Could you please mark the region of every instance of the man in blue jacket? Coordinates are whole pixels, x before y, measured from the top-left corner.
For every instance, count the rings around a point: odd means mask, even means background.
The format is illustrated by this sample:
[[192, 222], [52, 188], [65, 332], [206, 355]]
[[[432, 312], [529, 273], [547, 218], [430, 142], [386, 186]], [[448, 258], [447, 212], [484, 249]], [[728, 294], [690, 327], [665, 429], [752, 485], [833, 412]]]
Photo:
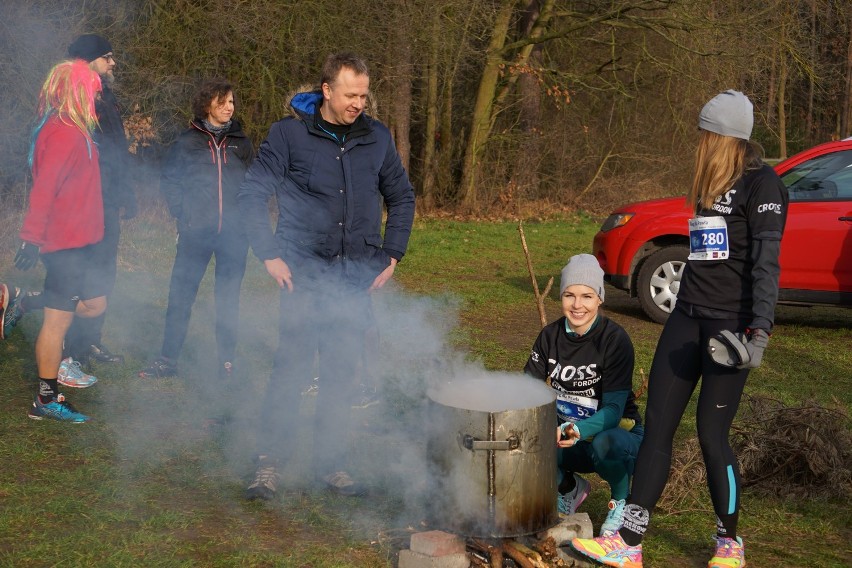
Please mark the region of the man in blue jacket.
[[[369, 89], [369, 72], [364, 60], [348, 52], [329, 55], [323, 67], [319, 90], [297, 94], [290, 102], [293, 115], [273, 124], [242, 184], [239, 195], [239, 205], [252, 249], [281, 289], [279, 343], [269, 387], [264, 400], [258, 437], [259, 452], [256, 475], [247, 492], [247, 498], [271, 499], [275, 494], [280, 458], [296, 456], [295, 435], [302, 389], [315, 375], [315, 362], [321, 378], [313, 429], [326, 435], [314, 437], [314, 474], [332, 490], [345, 495], [363, 494], [364, 486], [354, 481], [346, 469], [348, 425], [357, 366], [364, 355], [365, 331], [371, 320], [369, 292], [383, 287], [391, 278], [407, 247], [414, 216], [414, 192], [387, 127], [364, 113]], [[279, 216], [274, 234], [269, 227], [268, 202], [275, 195]], [[382, 237], [383, 203], [388, 212]]]

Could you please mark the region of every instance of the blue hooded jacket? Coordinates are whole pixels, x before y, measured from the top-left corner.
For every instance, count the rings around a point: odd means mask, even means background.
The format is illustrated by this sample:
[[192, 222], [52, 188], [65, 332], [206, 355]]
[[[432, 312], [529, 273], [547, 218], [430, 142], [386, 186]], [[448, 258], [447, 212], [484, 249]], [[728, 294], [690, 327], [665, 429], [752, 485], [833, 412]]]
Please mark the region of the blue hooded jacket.
[[[344, 280], [360, 288], [369, 287], [373, 279], [390, 264], [390, 257], [400, 260], [406, 251], [413, 221], [415, 203], [414, 192], [388, 130], [382, 123], [362, 113], [354, 124], [343, 143], [317, 126], [316, 117], [323, 95], [318, 91], [297, 94], [290, 102], [296, 116], [285, 118], [273, 124], [240, 188], [239, 203], [247, 235], [256, 256], [262, 261], [281, 257], [293, 270], [294, 276], [321, 277], [333, 266], [340, 266]], [[278, 217], [274, 236], [269, 230], [268, 201], [274, 195], [277, 201]], [[383, 202], [387, 209], [384, 239], [381, 233]]]

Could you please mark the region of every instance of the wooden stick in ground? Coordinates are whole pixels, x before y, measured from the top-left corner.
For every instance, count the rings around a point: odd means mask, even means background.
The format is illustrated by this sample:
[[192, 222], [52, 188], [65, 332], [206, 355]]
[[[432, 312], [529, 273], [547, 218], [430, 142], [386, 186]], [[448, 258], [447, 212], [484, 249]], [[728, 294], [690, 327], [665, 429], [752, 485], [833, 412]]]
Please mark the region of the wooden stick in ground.
[[635, 395], [636, 399], [640, 398], [645, 392], [647, 390], [648, 384], [649, 379], [645, 376], [643, 368], [640, 368], [639, 370], [641, 381], [640, 387], [636, 390]]
[[534, 271], [524, 232], [522, 225], [522, 221], [519, 221], [518, 228], [520, 234], [522, 246], [536, 301], [542, 327], [547, 326], [547, 319], [544, 306], [544, 299], [548, 294], [553, 283], [553, 276], [549, 279], [547, 284], [543, 293], [539, 291], [537, 280]]

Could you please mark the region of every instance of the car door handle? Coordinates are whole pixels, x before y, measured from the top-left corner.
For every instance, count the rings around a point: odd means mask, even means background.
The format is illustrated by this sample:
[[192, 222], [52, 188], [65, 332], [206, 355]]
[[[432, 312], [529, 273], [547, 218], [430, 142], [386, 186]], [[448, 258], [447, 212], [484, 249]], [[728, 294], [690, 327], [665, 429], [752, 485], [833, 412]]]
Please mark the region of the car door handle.
[[837, 219], [840, 221], [852, 221], [852, 216], [842, 216]]

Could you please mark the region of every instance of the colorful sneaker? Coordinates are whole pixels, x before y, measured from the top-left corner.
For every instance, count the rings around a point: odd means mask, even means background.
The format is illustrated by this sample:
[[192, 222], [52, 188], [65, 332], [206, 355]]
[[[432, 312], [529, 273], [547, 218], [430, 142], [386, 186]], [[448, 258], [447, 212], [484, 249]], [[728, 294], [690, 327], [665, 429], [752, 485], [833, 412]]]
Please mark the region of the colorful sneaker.
[[571, 542], [572, 547], [578, 552], [604, 565], [619, 568], [642, 568], [642, 545], [630, 546], [626, 544], [618, 532], [611, 535], [588, 539], [574, 538]]
[[264, 455], [259, 455], [256, 459], [257, 466], [254, 479], [248, 487], [246, 491], [246, 499], [251, 500], [257, 499], [266, 500], [271, 500], [276, 495], [277, 485], [280, 481], [280, 476], [277, 471], [278, 463], [274, 458]]
[[623, 514], [626, 503], [626, 499], [617, 500], [611, 499], [608, 504], [608, 513], [606, 518], [602, 524], [600, 530], [600, 536], [610, 536], [618, 531], [621, 527], [623, 523]]
[[[7, 285], [3, 283], [0, 283], [0, 322], [5, 321], [5, 312], [9, 302], [9, 291]], [[0, 339], [5, 339], [4, 326], [0, 325]]]
[[159, 357], [152, 362], [149, 366], [139, 371], [138, 376], [144, 378], [164, 378], [177, 376], [177, 366], [162, 357]]
[[562, 516], [573, 515], [589, 494], [591, 489], [590, 483], [580, 476], [574, 473], [575, 484], [575, 488], [571, 491], [565, 494], [557, 493], [557, 503], [558, 513]]
[[70, 357], [61, 360], [57, 379], [59, 384], [67, 387], [76, 388], [86, 388], [92, 386], [97, 382], [97, 378], [82, 371], [81, 364]]
[[23, 316], [24, 312], [20, 302], [23, 297], [30, 293], [22, 293], [21, 289], [16, 287], [10, 295], [2, 320], [2, 337], [8, 337], [11, 332]]
[[51, 402], [45, 403], [40, 402], [37, 395], [28, 413], [29, 418], [36, 420], [50, 419], [74, 423], [84, 423], [90, 421], [89, 417], [78, 412], [70, 403], [66, 401], [64, 395], [59, 394], [55, 400]]
[[301, 391], [301, 395], [306, 396], [304, 395], [309, 395], [314, 396], [318, 394], [319, 385], [318, 380], [319, 382], [319, 377], [314, 377], [311, 384], [304, 390]]
[[715, 554], [708, 564], [708, 568], [744, 568], [746, 564], [744, 556], [744, 545], [741, 538], [737, 537], [737, 539], [715, 536], [716, 546]]
[[356, 409], [365, 409], [371, 407], [380, 403], [380, 400], [376, 387], [369, 387], [361, 383], [357, 389], [357, 393], [351, 408]]

